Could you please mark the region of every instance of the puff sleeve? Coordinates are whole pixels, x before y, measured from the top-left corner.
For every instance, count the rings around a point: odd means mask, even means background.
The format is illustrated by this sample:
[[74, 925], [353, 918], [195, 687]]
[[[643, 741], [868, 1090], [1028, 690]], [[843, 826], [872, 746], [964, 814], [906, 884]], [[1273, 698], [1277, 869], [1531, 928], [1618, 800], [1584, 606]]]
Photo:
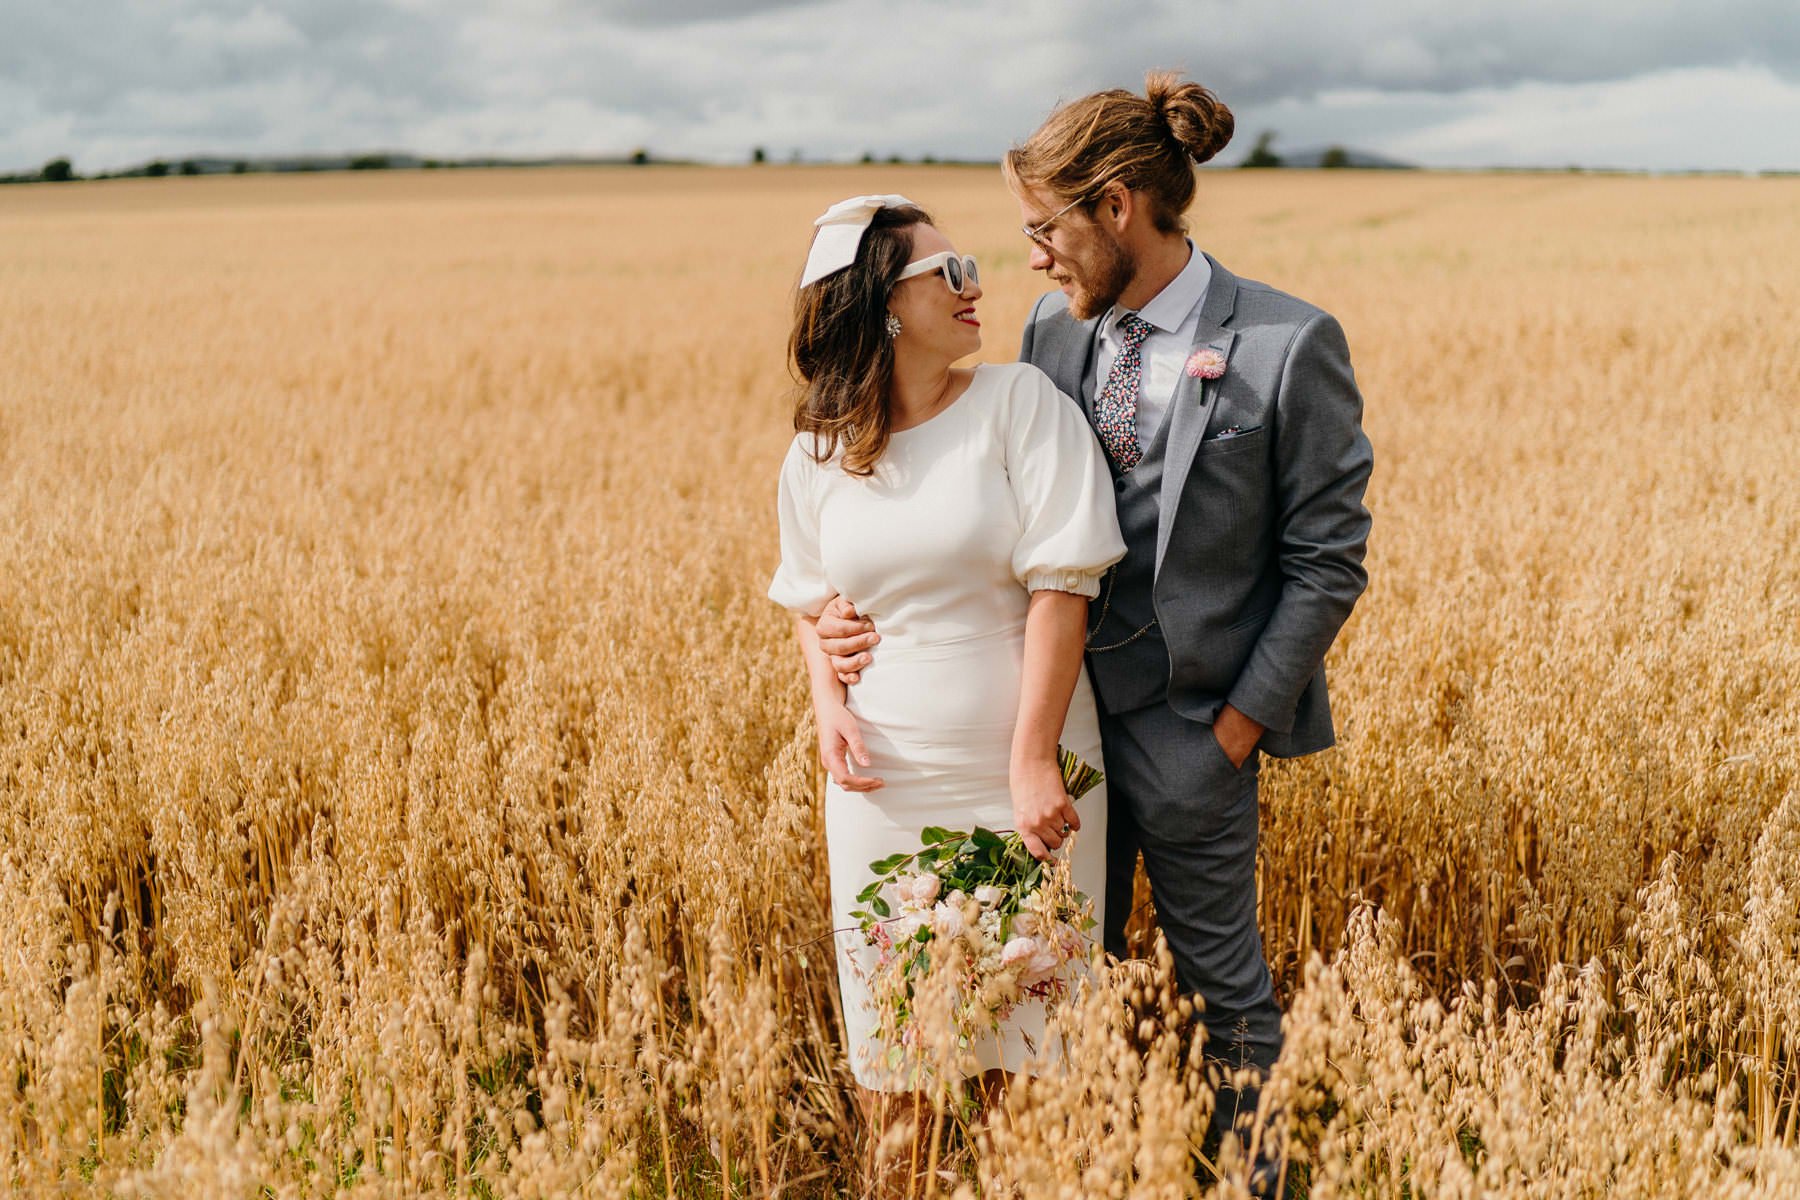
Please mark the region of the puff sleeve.
[[1055, 590], [1096, 597], [1103, 572], [1123, 557], [1126, 549], [1120, 532], [1110, 474], [1097, 441], [1077, 405], [1057, 389], [1049, 377], [1036, 368], [1021, 363], [1009, 397], [1005, 438], [1007, 473], [1018, 507], [1022, 533], [1012, 556], [1013, 573], [1029, 591]]
[[792, 612], [817, 617], [834, 592], [826, 580], [819, 547], [818, 490], [820, 468], [801, 443], [805, 435], [799, 436], [790, 445], [779, 475], [778, 510], [781, 561], [768, 590], [769, 598]]

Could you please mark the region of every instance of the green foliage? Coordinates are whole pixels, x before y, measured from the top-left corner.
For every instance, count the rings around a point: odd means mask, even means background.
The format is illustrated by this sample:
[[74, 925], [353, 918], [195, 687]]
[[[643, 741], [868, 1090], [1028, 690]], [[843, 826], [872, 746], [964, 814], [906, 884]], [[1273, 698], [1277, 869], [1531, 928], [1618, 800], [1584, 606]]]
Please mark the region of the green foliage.
[[1268, 168], [1279, 167], [1283, 165], [1282, 159], [1272, 151], [1271, 146], [1276, 133], [1271, 130], [1265, 130], [1259, 136], [1254, 146], [1242, 165], [1247, 168]]
[[1330, 147], [1325, 151], [1320, 164], [1322, 168], [1345, 168], [1350, 166], [1348, 153], [1343, 147], [1334, 145]]
[[1058, 759], [1065, 789], [1072, 799], [1078, 801], [1103, 780], [1103, 774], [1069, 750], [1058, 745]]
[[76, 178], [70, 160], [66, 157], [59, 157], [46, 163], [40, 173], [42, 179], [46, 182], [69, 182]]

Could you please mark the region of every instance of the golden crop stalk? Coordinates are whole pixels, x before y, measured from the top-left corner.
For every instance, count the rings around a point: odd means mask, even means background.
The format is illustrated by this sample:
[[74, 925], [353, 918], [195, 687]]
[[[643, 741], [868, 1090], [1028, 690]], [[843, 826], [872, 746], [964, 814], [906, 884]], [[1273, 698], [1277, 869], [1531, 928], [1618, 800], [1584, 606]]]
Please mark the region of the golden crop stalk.
[[[145, 180], [0, 190], [0, 1178], [8, 1191], [200, 1197], [359, 1195], [829, 1196], [873, 1159], [852, 1101], [829, 957], [823, 840], [802, 680], [783, 617], [761, 595], [776, 554], [772, 496], [792, 398], [780, 353], [812, 214], [843, 194], [901, 191], [921, 199], [984, 269], [987, 357], [1003, 361], [1038, 290], [997, 171], [653, 169]], [[1265, 773], [1260, 901], [1266, 944], [1289, 1010], [1288, 1050], [1265, 1097], [1310, 1195], [1783, 1195], [1799, 1191], [1800, 997], [1800, 504], [1796, 504], [1800, 180], [1207, 171], [1192, 230], [1228, 266], [1326, 306], [1348, 330], [1376, 453], [1370, 588], [1329, 659], [1342, 745]], [[1145, 910], [1134, 929], [1146, 956], [1071, 1005], [1062, 1064], [973, 1117], [936, 1099], [923, 1194], [1181, 1196], [1241, 1161], [1190, 1162], [1212, 1090]]]

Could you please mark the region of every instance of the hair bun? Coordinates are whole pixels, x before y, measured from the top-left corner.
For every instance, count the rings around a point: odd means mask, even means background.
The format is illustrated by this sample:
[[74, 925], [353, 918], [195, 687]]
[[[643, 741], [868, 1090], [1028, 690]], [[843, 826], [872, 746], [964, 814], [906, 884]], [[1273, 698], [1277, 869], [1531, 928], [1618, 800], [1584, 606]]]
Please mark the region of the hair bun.
[[1158, 117], [1168, 128], [1171, 136], [1196, 163], [1204, 163], [1212, 158], [1230, 142], [1234, 129], [1234, 120], [1230, 109], [1207, 89], [1197, 83], [1185, 82], [1175, 72], [1150, 72], [1146, 77], [1146, 97]]

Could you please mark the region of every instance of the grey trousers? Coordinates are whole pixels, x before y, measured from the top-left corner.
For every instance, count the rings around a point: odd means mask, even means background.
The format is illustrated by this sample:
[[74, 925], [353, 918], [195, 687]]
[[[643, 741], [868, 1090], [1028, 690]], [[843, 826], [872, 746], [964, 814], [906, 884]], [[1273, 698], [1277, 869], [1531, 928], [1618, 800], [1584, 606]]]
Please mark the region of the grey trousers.
[[[1109, 799], [1105, 948], [1123, 958], [1137, 854], [1142, 853], [1160, 927], [1170, 945], [1181, 990], [1203, 999], [1207, 1057], [1233, 1068], [1254, 1066], [1267, 1073], [1282, 1046], [1281, 1021], [1257, 926], [1255, 869], [1258, 839], [1258, 752], [1234, 769], [1207, 723], [1191, 721], [1160, 702], [1127, 713], [1102, 713], [1101, 726]], [[1255, 1110], [1255, 1089], [1219, 1093], [1213, 1126], [1220, 1134]]]

